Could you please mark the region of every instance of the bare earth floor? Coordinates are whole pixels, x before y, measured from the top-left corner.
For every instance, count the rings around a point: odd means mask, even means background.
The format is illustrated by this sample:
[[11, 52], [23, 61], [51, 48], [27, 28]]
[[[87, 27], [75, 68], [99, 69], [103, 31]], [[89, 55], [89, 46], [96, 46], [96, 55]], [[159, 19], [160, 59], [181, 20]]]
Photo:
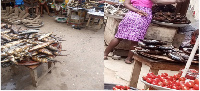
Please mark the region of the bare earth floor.
[[[55, 22], [54, 17], [50, 17], [46, 15], [43, 15], [45, 16], [41, 18], [44, 22], [44, 26], [40, 28], [41, 32], [52, 32], [58, 36], [62, 36], [65, 41], [62, 42], [62, 44], [63, 50], [67, 50], [62, 52], [62, 54], [70, 54], [66, 57], [67, 56], [60, 56], [55, 58], [61, 62], [62, 63], [56, 63], [56, 67], [53, 69], [51, 74], [47, 74], [39, 83], [39, 86], [37, 87], [32, 86], [31, 79], [27, 69], [24, 67], [19, 67], [19, 71], [16, 75], [12, 74], [12, 71], [8, 68], [2, 68], [2, 76], [1, 85], [2, 83], [1, 89], [3, 90], [7, 89], [30, 90], [72, 90], [81, 89], [79, 90], [88, 89], [97, 89], [102, 90], [104, 87], [104, 78], [103, 71], [104, 65], [103, 60], [104, 40], [103, 29], [99, 30], [94, 30], [84, 29], [78, 30], [74, 29], [70, 26], [69, 26], [65, 23], [59, 23]], [[44, 69], [44, 67], [40, 67], [40, 69]]]

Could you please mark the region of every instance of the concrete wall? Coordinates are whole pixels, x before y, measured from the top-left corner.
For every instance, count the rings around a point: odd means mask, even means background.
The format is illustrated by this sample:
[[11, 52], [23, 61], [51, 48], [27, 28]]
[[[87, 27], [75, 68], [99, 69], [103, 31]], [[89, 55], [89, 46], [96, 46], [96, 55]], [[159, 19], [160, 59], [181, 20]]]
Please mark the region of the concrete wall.
[[192, 14], [193, 14], [194, 11], [195, 13], [193, 16], [193, 17], [195, 20], [199, 20], [199, 0], [190, 0], [190, 4], [188, 9], [191, 15]]

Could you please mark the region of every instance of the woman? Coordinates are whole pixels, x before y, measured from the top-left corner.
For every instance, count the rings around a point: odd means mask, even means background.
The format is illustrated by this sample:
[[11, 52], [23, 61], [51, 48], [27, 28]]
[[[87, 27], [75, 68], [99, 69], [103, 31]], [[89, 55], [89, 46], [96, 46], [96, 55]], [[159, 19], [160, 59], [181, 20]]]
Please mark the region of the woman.
[[43, 15], [42, 16], [43, 12], [43, 7], [46, 8], [48, 15], [51, 16], [49, 10], [48, 6], [47, 5], [47, 0], [39, 0], [40, 12], [41, 18]]
[[29, 13], [29, 9], [31, 8], [35, 8], [36, 10], [36, 15], [38, 15], [38, 0], [24, 0], [25, 9], [26, 13]]
[[[104, 55], [104, 60], [106, 60], [108, 56], [108, 55], [112, 50], [115, 47], [119, 44], [121, 40], [126, 39], [131, 41], [130, 50], [134, 50], [135, 47], [133, 46], [137, 46], [139, 40], [145, 39], [144, 38], [144, 37], [148, 28], [150, 23], [151, 23], [152, 17], [152, 7], [153, 3], [160, 4], [171, 4], [180, 2], [184, 2], [186, 0], [125, 0], [124, 5], [125, 7], [129, 9], [129, 11], [124, 18], [120, 23], [118, 27], [118, 31], [116, 34], [114, 39], [112, 39], [110, 43], [106, 49], [105, 48]], [[129, 50], [128, 56], [125, 60], [125, 63], [130, 64], [132, 63], [132, 59], [133, 53], [130, 51]]]

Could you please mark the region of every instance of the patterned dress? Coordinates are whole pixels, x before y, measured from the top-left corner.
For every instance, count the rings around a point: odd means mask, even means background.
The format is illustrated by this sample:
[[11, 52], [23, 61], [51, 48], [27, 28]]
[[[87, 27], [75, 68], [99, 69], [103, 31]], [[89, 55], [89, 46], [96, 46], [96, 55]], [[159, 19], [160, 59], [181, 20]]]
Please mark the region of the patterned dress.
[[[140, 39], [144, 39], [144, 37], [148, 28], [150, 23], [151, 23], [152, 17], [152, 10], [151, 8], [153, 3], [150, 1], [152, 0], [132, 0], [131, 1], [134, 7], [147, 13], [149, 15], [145, 16], [142, 16], [136, 13], [137, 12], [130, 11], [128, 12], [120, 23], [118, 27], [118, 30], [115, 36], [117, 38], [125, 39], [133, 41], [139, 41]], [[148, 3], [148, 4], [146, 4], [147, 6], [144, 5], [144, 2], [145, 1], [146, 1], [145, 3], [147, 3]], [[143, 5], [142, 5], [138, 3], [143, 3]], [[133, 4], [136, 3], [135, 5]], [[149, 2], [150, 3], [151, 3], [150, 5]], [[148, 6], [150, 7], [147, 7]]]

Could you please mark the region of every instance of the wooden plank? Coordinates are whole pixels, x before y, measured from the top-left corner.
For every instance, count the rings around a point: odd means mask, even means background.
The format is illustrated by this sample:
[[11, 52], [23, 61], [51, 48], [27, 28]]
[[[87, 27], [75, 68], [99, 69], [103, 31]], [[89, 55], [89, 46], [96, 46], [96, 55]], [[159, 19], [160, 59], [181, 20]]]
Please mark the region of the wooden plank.
[[105, 16], [110, 17], [117, 19], [123, 19], [124, 17], [123, 16], [119, 16], [108, 14], [104, 14]]
[[142, 63], [137, 60], [134, 60], [134, 65], [131, 79], [129, 86], [132, 87], [137, 88], [137, 85], [140, 73], [142, 65]]

